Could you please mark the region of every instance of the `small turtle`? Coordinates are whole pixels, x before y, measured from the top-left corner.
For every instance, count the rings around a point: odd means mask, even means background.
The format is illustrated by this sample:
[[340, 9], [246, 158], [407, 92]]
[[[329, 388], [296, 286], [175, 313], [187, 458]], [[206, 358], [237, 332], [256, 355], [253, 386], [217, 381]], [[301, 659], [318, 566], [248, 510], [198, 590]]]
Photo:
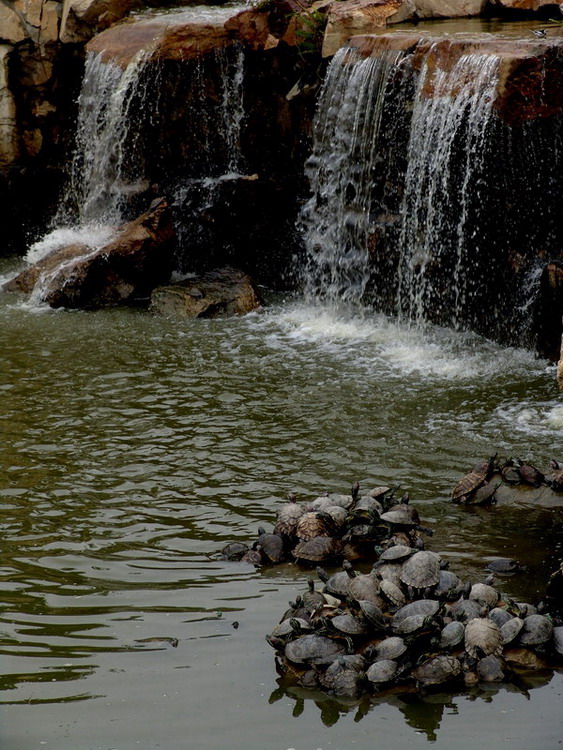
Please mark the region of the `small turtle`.
[[295, 602], [289, 602], [289, 609], [285, 612], [280, 621], [280, 623], [292, 617], [304, 619], [304, 620], [308, 621], [310, 617], [310, 613], [304, 605], [302, 595], [297, 595]]
[[400, 576], [401, 580], [410, 590], [423, 591], [429, 589], [437, 584], [439, 580], [440, 563], [439, 556], [434, 553], [427, 551], [419, 551], [406, 560], [401, 569]]
[[285, 551], [283, 539], [279, 534], [267, 533], [263, 527], [259, 527], [258, 530], [259, 535], [257, 540], [254, 544], [255, 549], [259, 548], [267, 560], [268, 561], [274, 563], [281, 563], [285, 558]]
[[221, 551], [221, 555], [222, 559], [230, 561], [240, 561], [243, 557], [250, 549], [249, 545], [241, 542], [232, 542], [223, 547]]
[[245, 562], [253, 565], [256, 567], [261, 567], [267, 560], [264, 556], [259, 546], [249, 550], [245, 553], [241, 559], [241, 562]]
[[476, 667], [477, 674], [480, 680], [484, 682], [499, 682], [503, 680], [505, 675], [504, 673], [503, 664], [500, 658], [493, 654], [491, 654], [479, 660]]
[[292, 617], [285, 620], [275, 626], [269, 636], [278, 639], [284, 639], [288, 640], [312, 631], [311, 625], [304, 619]]
[[325, 671], [319, 674], [319, 681], [323, 687], [331, 691], [338, 697], [353, 697], [362, 692], [363, 686], [366, 678], [364, 670], [365, 668], [365, 661], [360, 655], [354, 655], [352, 663], [347, 656], [339, 656], [329, 665]]
[[333, 521], [330, 515], [324, 511], [315, 511], [305, 513], [299, 518], [296, 529], [296, 534], [300, 540], [306, 541], [317, 536], [335, 536], [336, 532]]
[[439, 626], [436, 620], [431, 616], [419, 614], [415, 614], [404, 618], [396, 622], [394, 620], [391, 625], [393, 633], [403, 636], [418, 636], [435, 631]]
[[519, 485], [522, 481], [522, 477], [519, 468], [517, 460], [513, 459], [508, 459], [504, 465], [501, 469], [501, 475], [504, 481], [508, 484], [513, 485]]
[[371, 628], [377, 631], [385, 630], [387, 624], [382, 611], [379, 606], [368, 600], [357, 600], [354, 604], [358, 607], [363, 617], [369, 624]]
[[344, 526], [348, 515], [346, 510], [340, 506], [334, 505], [326, 507], [325, 511], [333, 520], [335, 530], [339, 533]]
[[470, 657], [477, 658], [482, 658], [491, 654], [499, 657], [502, 653], [503, 647], [501, 633], [498, 627], [493, 621], [486, 617], [478, 617], [472, 619], [467, 622], [465, 630], [465, 650]]
[[380, 580], [387, 580], [399, 587], [401, 586], [401, 580], [400, 575], [402, 564], [390, 563], [385, 563], [377, 568], [377, 574]]
[[524, 482], [531, 485], [536, 488], [541, 486], [545, 481], [545, 476], [534, 466], [530, 463], [524, 462], [519, 462], [519, 467], [518, 465], [519, 472]]
[[307, 580], [308, 585], [308, 589], [302, 596], [303, 605], [310, 613], [319, 606], [323, 606], [326, 604], [326, 600], [324, 596], [321, 592], [315, 590], [315, 584], [314, 579], [310, 578]]
[[523, 627], [519, 635], [519, 641], [522, 645], [529, 646], [538, 646], [547, 642], [552, 637], [553, 631], [553, 625], [551, 620], [543, 615], [537, 614], [533, 614], [524, 618]]
[[325, 664], [329, 664], [339, 655], [345, 652], [345, 646], [343, 642], [336, 640], [332, 638], [312, 633], [300, 637], [287, 643], [284, 650], [285, 656], [289, 661], [298, 664], [320, 665]]
[[439, 601], [432, 599], [420, 599], [405, 605], [395, 613], [393, 620], [393, 624], [397, 623], [404, 619], [413, 615], [433, 616], [437, 614], [442, 606]]
[[333, 629], [344, 635], [353, 637], [368, 634], [369, 630], [366, 624], [365, 620], [357, 618], [348, 612], [334, 616], [330, 620], [326, 620], [325, 624], [331, 629]]
[[413, 670], [412, 675], [421, 686], [426, 686], [442, 684], [454, 679], [460, 675], [462, 671], [462, 666], [459, 660], [453, 656], [445, 655], [439, 655], [426, 660]]
[[503, 645], [507, 645], [513, 642], [518, 637], [524, 626], [524, 620], [519, 617], [513, 617], [500, 626], [500, 631]]
[[385, 599], [394, 607], [401, 607], [406, 604], [406, 599], [401, 589], [392, 582], [386, 579], [381, 579], [380, 584], [380, 590]]
[[486, 570], [496, 574], [509, 574], [519, 572], [523, 569], [516, 560], [509, 558], [494, 558], [487, 563]]
[[374, 563], [373, 569], [376, 569], [386, 563], [401, 563], [413, 555], [416, 550], [409, 546], [405, 545], [394, 545], [380, 553], [379, 560]]
[[364, 495], [366, 496], [361, 497], [354, 507], [354, 511], [365, 511], [372, 510], [376, 512], [378, 516], [385, 512], [379, 500], [369, 495]]
[[543, 670], [549, 667], [548, 663], [539, 655], [534, 651], [528, 648], [520, 647], [522, 648], [510, 648], [506, 649], [503, 656], [507, 664], [512, 668], [514, 667], [533, 670]]
[[495, 496], [497, 489], [503, 484], [500, 481], [495, 483], [486, 481], [465, 499], [465, 505], [476, 505], [483, 506], [492, 504], [496, 502]]
[[474, 600], [469, 600], [463, 593], [459, 600], [452, 605], [449, 612], [450, 616], [456, 620], [466, 623], [471, 620], [479, 617], [482, 608], [480, 604]]
[[438, 647], [441, 649], [450, 651], [456, 649], [464, 642], [465, 628], [464, 624], [456, 620], [446, 623], [439, 636]]
[[321, 568], [317, 567], [316, 570], [318, 576], [324, 584], [323, 592], [327, 593], [339, 598], [343, 599], [348, 596], [348, 587], [350, 579], [347, 570], [352, 568], [351, 564], [346, 559], [343, 564], [343, 570], [336, 572], [331, 576]]
[[405, 654], [407, 650], [407, 646], [405, 642], [401, 637], [395, 636], [390, 636], [381, 641], [373, 650], [375, 661], [380, 661], [385, 659], [396, 660]]
[[352, 495], [345, 495], [336, 493], [332, 493], [328, 496], [331, 501], [331, 505], [338, 505], [342, 507], [347, 510], [352, 506], [353, 502]]
[[494, 467], [494, 463], [497, 454], [489, 458], [479, 462], [473, 467], [472, 471], [467, 474], [457, 483], [452, 492], [452, 501], [455, 503], [465, 502], [471, 494], [487, 480]]
[[509, 611], [500, 607], [496, 607], [489, 611], [488, 617], [500, 628], [507, 622], [511, 620], [514, 616]]
[[368, 668], [366, 675], [368, 680], [377, 687], [393, 680], [397, 674], [399, 667], [398, 663], [394, 660], [390, 659], [382, 659], [375, 662]]
[[552, 472], [551, 487], [553, 491], [558, 492], [563, 491], [563, 462], [560, 462], [554, 459], [550, 459], [550, 465]]
[[475, 583], [471, 588], [469, 595], [469, 599], [477, 602], [482, 605], [485, 605], [489, 607], [495, 607], [500, 598], [497, 590], [493, 587], [484, 583]]
[[297, 560], [312, 563], [321, 562], [339, 557], [342, 551], [342, 542], [338, 539], [328, 536], [316, 536], [309, 539], [300, 541], [292, 550], [293, 557]]
[[433, 595], [442, 600], [448, 601], [458, 598], [463, 589], [463, 582], [457, 575], [450, 571], [440, 569], [439, 574], [439, 579], [437, 584], [433, 591]]
[[350, 598], [358, 600], [368, 600], [382, 608], [383, 604], [380, 595], [380, 587], [379, 580], [373, 573], [357, 575], [350, 579], [348, 590], [348, 594]]
[[558, 626], [553, 628], [553, 645], [555, 650], [558, 654], [563, 655], [563, 626]]
[[274, 533], [291, 537], [296, 535], [298, 521], [305, 512], [304, 507], [297, 502], [297, 496], [293, 493], [288, 493], [288, 501], [278, 510], [276, 524], [274, 528]]

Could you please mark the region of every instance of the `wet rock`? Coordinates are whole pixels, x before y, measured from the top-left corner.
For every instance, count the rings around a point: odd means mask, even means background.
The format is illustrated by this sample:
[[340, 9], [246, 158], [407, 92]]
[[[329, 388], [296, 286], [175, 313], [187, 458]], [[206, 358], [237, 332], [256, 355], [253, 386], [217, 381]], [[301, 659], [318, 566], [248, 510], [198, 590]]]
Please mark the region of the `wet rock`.
[[99, 250], [93, 250], [83, 245], [68, 246], [55, 251], [5, 285], [6, 290], [30, 291], [39, 285], [39, 297], [52, 307], [95, 309], [124, 303], [148, 296], [156, 283], [162, 282], [170, 274], [175, 236], [167, 206], [164, 200], [154, 201], [149, 211], [122, 227], [113, 240]]
[[431, 18], [443, 18], [462, 17], [477, 16], [481, 14], [489, 0], [415, 0], [417, 17], [426, 19]]
[[0, 40], [6, 42], [13, 44], [20, 42], [25, 39], [27, 35], [24, 27], [18, 14], [15, 10], [7, 5], [2, 3], [0, 6]]
[[228, 267], [210, 271], [199, 276], [187, 279], [179, 283], [156, 288], [153, 292], [151, 298], [150, 310], [158, 314], [176, 317], [205, 317], [209, 318], [222, 317], [248, 313], [260, 306], [261, 300], [257, 290], [249, 276], [237, 269]]
[[491, 5], [506, 9], [522, 11], [536, 11], [545, 6], [554, 6], [559, 4], [553, 1], [555, 0], [492, 0]]
[[14, 162], [18, 156], [18, 144], [16, 114], [16, 107], [14, 97], [9, 87], [9, 61], [13, 48], [9, 45], [0, 45], [0, 167], [8, 165]]
[[107, 28], [127, 15], [134, 5], [134, 0], [70, 0], [64, 3], [60, 27], [60, 40], [65, 43], [77, 43], [86, 41], [94, 36], [98, 32]]

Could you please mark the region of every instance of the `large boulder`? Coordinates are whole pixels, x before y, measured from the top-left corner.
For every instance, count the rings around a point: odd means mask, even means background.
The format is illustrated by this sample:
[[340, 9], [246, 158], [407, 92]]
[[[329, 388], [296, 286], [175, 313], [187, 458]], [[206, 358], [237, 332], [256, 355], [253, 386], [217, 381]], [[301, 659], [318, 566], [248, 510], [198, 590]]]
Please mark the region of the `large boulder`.
[[29, 292], [39, 286], [40, 299], [53, 307], [96, 309], [125, 303], [148, 297], [155, 286], [164, 282], [169, 277], [172, 267], [175, 235], [166, 201], [159, 199], [153, 203], [149, 211], [120, 228], [114, 239], [100, 249], [93, 249], [84, 245], [71, 245], [59, 249], [42, 259], [35, 265], [4, 285], [4, 290]]
[[150, 309], [154, 313], [172, 317], [197, 317], [208, 318], [227, 317], [239, 314], [246, 314], [261, 306], [261, 298], [252, 280], [241, 270], [229, 267], [212, 270], [200, 275], [189, 278], [178, 283], [156, 288], [152, 293]]
[[415, 0], [416, 10], [416, 16], [423, 19], [438, 18], [448, 18], [478, 16], [483, 12], [489, 0]]

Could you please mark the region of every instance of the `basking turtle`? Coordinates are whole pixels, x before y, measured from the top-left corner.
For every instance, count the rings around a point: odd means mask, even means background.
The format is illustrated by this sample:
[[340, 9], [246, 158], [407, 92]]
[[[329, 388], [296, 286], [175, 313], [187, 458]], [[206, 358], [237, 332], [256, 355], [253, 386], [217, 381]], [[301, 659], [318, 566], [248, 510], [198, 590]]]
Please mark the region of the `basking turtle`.
[[373, 573], [365, 574], [356, 575], [350, 579], [348, 589], [348, 595], [351, 599], [360, 600], [368, 600], [380, 607], [384, 606], [380, 594], [380, 587], [379, 580]]
[[314, 511], [305, 513], [301, 516], [297, 523], [296, 534], [300, 540], [307, 540], [317, 536], [336, 536], [336, 530], [331, 516], [325, 511]]
[[383, 684], [391, 682], [394, 679], [398, 672], [399, 666], [395, 660], [389, 659], [382, 659], [375, 662], [368, 668], [366, 675], [368, 680], [377, 687]]
[[500, 607], [496, 607], [489, 611], [488, 617], [500, 628], [514, 617], [514, 615], [506, 609]]
[[559, 492], [563, 491], [563, 462], [560, 462], [554, 459], [550, 459], [550, 466], [552, 470], [551, 487], [555, 492]]
[[328, 536], [316, 536], [309, 539], [300, 541], [292, 550], [292, 554], [296, 560], [311, 563], [316, 563], [321, 562], [339, 557], [342, 551], [342, 543], [339, 539]]
[[288, 493], [288, 501], [278, 510], [276, 523], [274, 529], [274, 533], [291, 537], [296, 535], [298, 521], [305, 512], [304, 507], [297, 502], [297, 496], [292, 493]]
[[330, 594], [341, 599], [348, 597], [348, 589], [350, 578], [348, 570], [352, 570], [352, 566], [349, 561], [345, 560], [343, 564], [343, 570], [336, 572], [331, 576], [321, 568], [317, 567], [316, 570], [318, 576], [324, 584], [323, 592]]
[[503, 645], [507, 645], [513, 642], [518, 637], [524, 626], [524, 620], [519, 617], [513, 617], [500, 626], [500, 631]]
[[479, 462], [473, 467], [472, 471], [465, 475], [456, 485], [452, 491], [452, 502], [457, 503], [466, 502], [469, 497], [487, 480], [494, 468], [494, 463], [497, 454], [495, 454], [488, 459]]
[[523, 570], [522, 566], [515, 560], [510, 558], [494, 558], [487, 563], [486, 570], [496, 574], [509, 574], [519, 572]]
[[483, 583], [475, 583], [471, 588], [469, 595], [469, 599], [477, 602], [482, 605], [485, 605], [489, 607], [495, 607], [500, 598], [497, 590], [490, 585]]
[[476, 671], [479, 679], [484, 682], [499, 682], [503, 680], [505, 675], [504, 673], [503, 664], [500, 658], [493, 654], [491, 654], [479, 660], [476, 666]]
[[310, 623], [303, 619], [292, 617], [283, 621], [274, 627], [269, 638], [290, 640], [313, 630]]
[[519, 468], [518, 461], [514, 459], [507, 459], [507, 460], [501, 469], [501, 475], [505, 483], [512, 485], [519, 485], [522, 481], [522, 477]]
[[403, 638], [396, 636], [390, 636], [381, 641], [378, 645], [373, 648], [372, 652], [374, 656], [374, 661], [380, 661], [386, 659], [394, 660], [395, 661], [405, 654], [407, 651], [407, 646]]
[[453, 656], [445, 655], [438, 655], [425, 661], [413, 670], [412, 675], [421, 686], [426, 686], [442, 684], [454, 679], [460, 675], [462, 671], [462, 666], [459, 660]]
[[401, 581], [408, 587], [409, 591], [423, 592], [430, 589], [437, 584], [439, 580], [440, 564], [440, 557], [434, 553], [427, 551], [419, 551], [406, 560], [401, 569], [400, 576]]
[[286, 644], [284, 649], [285, 657], [291, 662], [295, 664], [301, 664], [316, 665], [329, 664], [339, 655], [345, 652], [346, 647], [344, 643], [332, 638], [312, 633], [293, 640]]
[[533, 614], [524, 618], [523, 627], [519, 635], [519, 641], [522, 645], [529, 646], [538, 646], [544, 644], [552, 637], [553, 631], [553, 625], [551, 620], [543, 615], [537, 614]]
[[465, 623], [480, 616], [482, 607], [478, 602], [467, 598], [469, 592], [464, 592], [456, 602], [451, 607], [449, 613], [452, 618]]
[[541, 486], [545, 481], [545, 475], [530, 463], [524, 462], [520, 462], [518, 467], [520, 475], [524, 482], [536, 488]]
[[401, 582], [400, 573], [401, 573], [402, 563], [385, 563], [377, 567], [377, 574], [380, 580], [387, 580], [399, 587], [401, 586]]
[[415, 615], [430, 616], [432, 617], [437, 614], [443, 605], [439, 601], [432, 599], [421, 599], [409, 603], [399, 609], [395, 614], [392, 622], [395, 624], [408, 617]]
[[501, 656], [503, 649], [503, 645], [500, 630], [494, 622], [486, 617], [479, 617], [471, 619], [467, 622], [465, 630], [465, 650], [470, 657], [479, 659], [492, 654], [496, 656]]
[[365, 661], [360, 655], [353, 655], [354, 661], [349, 661], [350, 657], [344, 656], [339, 656], [329, 665], [325, 671], [319, 674], [319, 681], [323, 687], [331, 691], [338, 697], [355, 697], [363, 692], [366, 676], [364, 671], [365, 667]]
[[413, 529], [422, 532], [429, 536], [433, 536], [433, 531], [426, 527], [421, 526], [419, 522], [420, 520], [417, 511], [412, 506], [404, 505], [398, 505], [380, 516], [380, 520], [389, 525], [394, 532], [397, 528], [401, 530], [409, 530]]
[[280, 621], [280, 623], [293, 617], [298, 619], [300, 618], [309, 621], [310, 617], [310, 612], [304, 605], [303, 599], [301, 595], [297, 595], [295, 602], [289, 602], [289, 609], [285, 612]]
[[254, 549], [260, 549], [267, 561], [276, 564], [282, 562], [285, 558], [285, 554], [284, 541], [280, 535], [271, 533], [267, 533], [263, 527], [258, 527], [258, 533], [259, 535], [257, 541], [253, 544]]
[[450, 651], [458, 648], [464, 643], [465, 629], [465, 625], [457, 620], [455, 620], [446, 624], [442, 630], [438, 642], [438, 648]]
[[380, 581], [380, 591], [384, 598], [394, 607], [401, 607], [406, 604], [406, 599], [400, 587], [386, 579], [382, 578]]
[[464, 585], [462, 580], [455, 574], [451, 571], [440, 569], [438, 582], [433, 591], [433, 595], [442, 600], [449, 601], [458, 598], [462, 591]]
[[358, 600], [350, 604], [352, 605], [357, 606], [366, 622], [370, 625], [371, 629], [378, 631], [385, 630], [387, 625], [385, 618], [381, 609], [378, 605], [368, 600]]
[[324, 624], [329, 630], [333, 630], [340, 634], [345, 636], [356, 637], [366, 635], [369, 631], [365, 620], [354, 617], [351, 613], [346, 612], [344, 613], [333, 617], [329, 620], [325, 620]]
[[393, 632], [398, 635], [408, 637], [406, 636], [418, 637], [428, 633], [434, 632], [439, 626], [438, 622], [430, 615], [415, 614], [396, 621], [392, 621], [391, 627]]
[[373, 567], [374, 570], [386, 563], [402, 563], [416, 552], [416, 550], [410, 546], [404, 545], [394, 545], [382, 551], [378, 559]]
[[241, 542], [232, 542], [223, 547], [221, 551], [221, 555], [222, 559], [230, 561], [240, 561], [243, 557], [250, 549], [249, 545]]
[[326, 600], [324, 596], [321, 592], [315, 590], [315, 584], [314, 579], [310, 578], [307, 580], [308, 585], [308, 589], [302, 596], [303, 606], [310, 612], [311, 612], [318, 607], [326, 605]]
[[478, 505], [482, 506], [492, 504], [496, 502], [495, 496], [496, 490], [503, 484], [500, 481], [495, 483], [486, 481], [465, 499], [465, 505]]

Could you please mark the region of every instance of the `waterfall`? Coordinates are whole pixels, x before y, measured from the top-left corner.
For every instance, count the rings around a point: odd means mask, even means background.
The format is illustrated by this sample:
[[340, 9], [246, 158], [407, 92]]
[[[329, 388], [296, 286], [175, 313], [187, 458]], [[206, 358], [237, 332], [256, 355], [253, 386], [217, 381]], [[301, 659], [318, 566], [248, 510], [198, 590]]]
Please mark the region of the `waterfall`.
[[379, 154], [379, 139], [386, 92], [391, 84], [391, 77], [404, 53], [382, 47], [380, 57], [361, 58], [349, 49], [343, 48], [334, 56], [320, 95], [314, 127], [314, 148], [306, 166], [306, 174], [309, 179], [313, 195], [304, 208], [302, 217], [306, 246], [308, 251], [304, 276], [306, 295], [334, 302], [341, 300], [356, 303], [362, 299], [369, 276], [369, 249], [370, 211], [375, 164]]

